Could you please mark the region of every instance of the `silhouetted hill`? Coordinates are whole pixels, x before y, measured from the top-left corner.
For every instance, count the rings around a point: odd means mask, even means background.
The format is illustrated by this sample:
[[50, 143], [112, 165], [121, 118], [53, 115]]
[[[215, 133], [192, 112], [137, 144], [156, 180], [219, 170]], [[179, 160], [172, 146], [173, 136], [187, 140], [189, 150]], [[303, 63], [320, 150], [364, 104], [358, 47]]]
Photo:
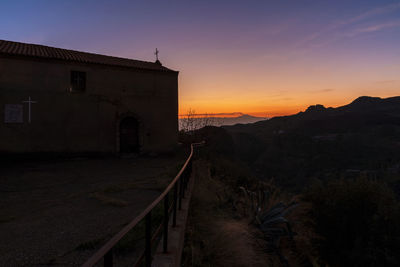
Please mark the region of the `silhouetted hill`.
[[304, 112], [289, 116], [277, 117], [272, 118], [266, 121], [261, 121], [251, 125], [237, 125], [224, 128], [231, 132], [249, 132], [257, 135], [272, 134], [284, 131], [298, 131], [311, 133], [338, 132], [348, 132], [354, 130], [363, 130], [370, 125], [381, 125], [389, 123], [399, 124], [400, 118], [400, 97], [393, 97], [384, 99], [376, 97], [368, 97], [364, 96], [358, 98], [351, 103], [347, 105], [336, 108], [326, 108], [321, 105], [315, 105], [311, 106]]
[[347, 105], [335, 108], [326, 108], [321, 105], [314, 105], [297, 114], [289, 116], [275, 117], [269, 120], [257, 122], [252, 124], [228, 126], [223, 127], [233, 137], [237, 157], [247, 162], [255, 171], [259, 177], [268, 178], [276, 178], [281, 185], [294, 186], [309, 181], [314, 178], [323, 179], [330, 176], [347, 176], [353, 173], [366, 173], [370, 175], [381, 176], [389, 170], [397, 173], [400, 169], [400, 97], [383, 98], [362, 96]]
[[[203, 147], [200, 154], [211, 162], [210, 172], [213, 176], [213, 189], [216, 181], [221, 181], [224, 186], [220, 186], [217, 194], [219, 203], [228, 203], [230, 209], [237, 210], [238, 196], [231, 197], [227, 194], [229, 186], [233, 186], [232, 193], [240, 186], [260, 189], [260, 184], [267, 185], [262, 190], [278, 185], [280, 194], [266, 190], [265, 198], [276, 203], [278, 198], [285, 199], [295, 195], [294, 199], [299, 200], [303, 211], [297, 214], [294, 225], [297, 237], [312, 236], [313, 251], [319, 251], [318, 261], [322, 259], [330, 266], [400, 266], [398, 257], [400, 234], [398, 227], [400, 220], [400, 96], [385, 99], [363, 96], [342, 107], [332, 108], [316, 105], [310, 106], [303, 112], [289, 116], [276, 117], [269, 120], [250, 124], [219, 127], [206, 127], [196, 132], [198, 140], [206, 140], [207, 145]], [[257, 183], [255, 179], [268, 180], [268, 183]], [[297, 242], [304, 239], [293, 238]], [[226, 202], [221, 201], [225, 195]], [[321, 266], [326, 264], [320, 261]]]
[[[208, 117], [192, 118], [194, 126], [195, 129], [199, 129], [205, 126], [227, 126], [239, 124], [246, 124], [253, 123], [264, 120], [265, 120], [269, 119], [265, 117], [257, 117], [246, 114], [242, 114], [242, 115], [235, 117]], [[180, 128], [181, 129], [185, 128], [186, 118], [182, 118], [179, 120]]]
[[261, 117], [257, 117], [245, 114], [242, 115], [237, 117], [229, 117], [213, 118], [214, 122], [214, 125], [212, 126], [226, 126], [240, 124], [245, 124], [254, 123], [260, 121], [266, 120], [269, 118]]

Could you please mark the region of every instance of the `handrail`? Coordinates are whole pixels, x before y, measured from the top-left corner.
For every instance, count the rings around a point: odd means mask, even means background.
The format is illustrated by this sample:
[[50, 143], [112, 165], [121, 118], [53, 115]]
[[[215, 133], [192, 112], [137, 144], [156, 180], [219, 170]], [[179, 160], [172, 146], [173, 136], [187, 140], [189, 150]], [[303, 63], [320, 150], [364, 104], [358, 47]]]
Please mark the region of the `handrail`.
[[[146, 217], [146, 221], [149, 214], [151, 216], [151, 213], [154, 208], [157, 205], [166, 197], [171, 190], [177, 183], [180, 179], [182, 175], [188, 168], [193, 156], [193, 147], [195, 146], [204, 144], [204, 142], [199, 143], [195, 143], [191, 144], [191, 149], [190, 154], [183, 166], [173, 180], [167, 187], [160, 196], [156, 199], [143, 211], [127, 225], [119, 232], [115, 235], [84, 263], [81, 267], [89, 267], [93, 266], [97, 263], [103, 258], [105, 267], [110, 258], [112, 262], [112, 254], [107, 256], [109, 259], [106, 260], [107, 254], [112, 253], [112, 248], [131, 230], [142, 220]], [[182, 197], [184, 190], [182, 182], [180, 185], [180, 197]], [[176, 216], [176, 205], [177, 199], [174, 199], [174, 210], [175, 208], [174, 216]], [[184, 181], [185, 184], [188, 181]], [[110, 266], [112, 266], [111, 262]], [[151, 223], [151, 217], [150, 218]]]

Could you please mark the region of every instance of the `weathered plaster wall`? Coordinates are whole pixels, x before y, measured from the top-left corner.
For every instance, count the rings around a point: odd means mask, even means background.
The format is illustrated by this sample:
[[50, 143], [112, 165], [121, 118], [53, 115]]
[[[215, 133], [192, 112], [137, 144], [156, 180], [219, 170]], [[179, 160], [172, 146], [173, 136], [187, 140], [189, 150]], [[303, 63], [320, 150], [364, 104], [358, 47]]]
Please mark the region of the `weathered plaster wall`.
[[[119, 122], [124, 116], [132, 115], [140, 122], [139, 137], [142, 152], [165, 151], [172, 149], [177, 143], [178, 121], [178, 91], [177, 72], [169, 72], [149, 71], [107, 66], [72, 63], [60, 61], [38, 60], [28, 60], [24, 58], [0, 57], [0, 152], [119, 152]], [[28, 105], [24, 103], [24, 123], [4, 123], [4, 104], [21, 104], [30, 97], [39, 103], [32, 104], [32, 122], [28, 124]], [[72, 70], [86, 72], [86, 91], [71, 93], [69, 89], [70, 85], [70, 74]]]

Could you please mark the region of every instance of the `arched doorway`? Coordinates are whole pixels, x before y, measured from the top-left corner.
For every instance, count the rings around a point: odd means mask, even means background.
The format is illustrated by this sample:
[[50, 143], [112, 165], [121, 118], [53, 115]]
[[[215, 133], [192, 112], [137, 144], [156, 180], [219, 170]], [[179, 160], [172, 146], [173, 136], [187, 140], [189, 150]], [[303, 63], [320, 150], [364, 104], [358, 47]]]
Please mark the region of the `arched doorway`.
[[119, 131], [120, 135], [120, 152], [125, 153], [130, 153], [139, 152], [139, 124], [137, 120], [133, 117], [125, 117], [120, 123], [120, 127]]

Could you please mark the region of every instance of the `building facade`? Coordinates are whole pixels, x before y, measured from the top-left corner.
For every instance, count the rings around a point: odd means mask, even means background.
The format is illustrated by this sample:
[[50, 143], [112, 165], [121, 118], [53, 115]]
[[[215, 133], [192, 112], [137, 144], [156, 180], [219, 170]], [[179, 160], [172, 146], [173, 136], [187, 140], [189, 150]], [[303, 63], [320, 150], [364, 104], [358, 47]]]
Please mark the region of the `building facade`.
[[0, 119], [0, 153], [53, 152], [93, 152], [108, 153], [131, 152], [157, 152], [170, 151], [177, 145], [178, 125], [178, 73], [163, 66], [158, 60], [154, 63], [113, 57], [37, 45], [20, 43], [0, 40]]

